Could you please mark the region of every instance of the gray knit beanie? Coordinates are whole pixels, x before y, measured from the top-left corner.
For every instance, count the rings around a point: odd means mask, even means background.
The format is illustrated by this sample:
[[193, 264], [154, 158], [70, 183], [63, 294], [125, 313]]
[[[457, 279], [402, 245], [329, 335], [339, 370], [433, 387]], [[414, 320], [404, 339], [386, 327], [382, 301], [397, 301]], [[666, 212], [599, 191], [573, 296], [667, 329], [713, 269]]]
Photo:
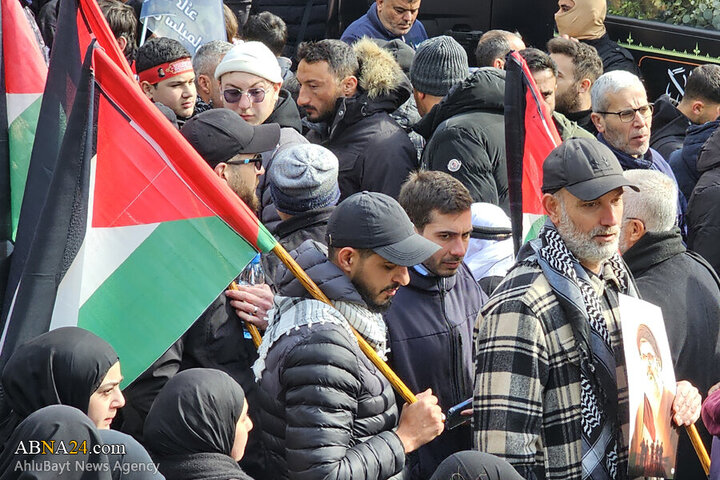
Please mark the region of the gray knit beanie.
[[448, 36], [437, 36], [424, 41], [417, 47], [410, 71], [410, 79], [414, 88], [420, 92], [441, 97], [446, 95], [451, 87], [465, 79], [469, 73], [468, 57], [463, 47], [454, 39]]
[[337, 180], [339, 166], [337, 157], [327, 148], [312, 144], [297, 144], [281, 149], [274, 157], [268, 173], [268, 179], [270, 186], [270, 193], [276, 209], [289, 215], [296, 215], [312, 210], [335, 205], [340, 197], [340, 193]]

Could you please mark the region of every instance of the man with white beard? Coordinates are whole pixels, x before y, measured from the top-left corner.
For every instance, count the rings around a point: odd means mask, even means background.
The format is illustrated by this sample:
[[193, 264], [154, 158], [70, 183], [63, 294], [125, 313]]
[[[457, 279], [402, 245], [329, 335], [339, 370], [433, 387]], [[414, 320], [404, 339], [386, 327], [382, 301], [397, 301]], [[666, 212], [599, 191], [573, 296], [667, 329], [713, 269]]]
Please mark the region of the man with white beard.
[[[604, 145], [592, 139], [568, 139], [549, 154], [543, 165], [542, 204], [549, 218], [536, 239], [526, 243], [519, 252], [518, 261], [495, 291], [478, 318], [475, 351], [476, 372], [473, 408], [474, 448], [506, 458], [524, 478], [566, 479], [573, 478], [613, 479], [622, 478], [627, 470], [627, 446], [629, 419], [627, 379], [620, 329], [619, 293], [636, 297], [634, 282], [617, 253], [623, 206], [623, 189], [636, 187], [626, 179], [615, 155]], [[697, 392], [685, 391], [678, 385], [679, 396], [672, 408], [679, 424], [689, 424], [696, 419]]]

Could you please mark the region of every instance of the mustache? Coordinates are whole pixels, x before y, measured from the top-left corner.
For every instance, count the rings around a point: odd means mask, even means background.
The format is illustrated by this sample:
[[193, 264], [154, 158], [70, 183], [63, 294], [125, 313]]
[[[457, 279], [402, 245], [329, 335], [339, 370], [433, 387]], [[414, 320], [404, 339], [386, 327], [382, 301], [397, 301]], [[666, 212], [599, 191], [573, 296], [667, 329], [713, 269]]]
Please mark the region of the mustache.
[[392, 285], [388, 286], [381, 290], [381, 293], [384, 292], [393, 290], [399, 288], [401, 285], [398, 283], [393, 283]]
[[590, 232], [590, 236], [593, 237], [597, 235], [605, 235], [618, 234], [620, 233], [620, 229], [619, 225], [614, 227], [597, 227]]

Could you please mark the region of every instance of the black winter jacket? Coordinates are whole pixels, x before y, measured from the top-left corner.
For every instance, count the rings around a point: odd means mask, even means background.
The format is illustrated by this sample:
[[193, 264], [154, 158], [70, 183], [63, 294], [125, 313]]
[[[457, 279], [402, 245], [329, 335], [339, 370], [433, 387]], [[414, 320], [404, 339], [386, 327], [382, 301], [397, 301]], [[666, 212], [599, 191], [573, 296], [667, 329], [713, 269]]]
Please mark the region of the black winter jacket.
[[701, 176], [694, 189], [688, 205], [687, 219], [688, 229], [688, 248], [700, 254], [712, 265], [716, 272], [720, 272], [720, 230], [720, 182], [720, 130], [716, 130], [707, 141], [698, 159], [697, 168]]
[[[276, 226], [274, 234], [279, 243], [288, 251], [294, 250], [307, 240], [312, 239], [324, 245], [326, 244], [326, 233], [327, 223], [335, 206], [331, 206], [310, 211], [281, 222]], [[286, 269], [282, 263], [275, 254], [263, 254], [263, 267], [267, 283], [273, 287], [280, 279]]]
[[341, 193], [340, 201], [355, 193], [365, 190], [384, 193], [396, 198], [409, 173], [417, 168], [417, 157], [415, 147], [407, 134], [389, 115], [408, 99], [411, 91], [409, 83], [403, 82], [397, 89], [382, 97], [370, 98], [368, 92], [361, 92], [350, 98], [343, 97], [337, 100], [335, 116], [329, 131], [320, 136], [313, 130], [306, 137], [313, 143], [321, 144], [333, 152], [339, 160], [338, 182]]
[[257, 195], [261, 202], [261, 222], [273, 233], [277, 225], [281, 221], [274, 206], [270, 192], [267, 172], [272, 168], [272, 164], [275, 153], [281, 148], [295, 144], [308, 142], [301, 134], [302, 126], [297, 105], [287, 90], [281, 88], [278, 104], [264, 123], [265, 124], [278, 123], [281, 127], [281, 135], [278, 147], [274, 151], [263, 152], [263, 165], [266, 171], [260, 178], [257, 190]]
[[628, 50], [620, 46], [615, 42], [610, 39], [606, 32], [600, 39], [590, 39], [582, 40], [582, 42], [594, 47], [602, 60], [604, 72], [619, 70], [624, 70], [632, 73], [642, 78], [639, 68], [633, 56]]
[[[626, 262], [636, 281], [637, 288], [643, 299], [659, 306], [662, 310], [676, 378], [680, 380], [688, 380], [704, 394], [720, 377], [715, 369], [705, 367], [720, 364], [720, 325], [717, 321], [720, 316], [720, 282], [709, 264], [694, 252], [686, 251], [678, 228], [665, 232], [648, 232], [622, 256]], [[678, 446], [676, 479], [681, 480], [705, 478], [702, 468], [687, 435], [681, 435]], [[702, 424], [698, 422], [698, 429], [708, 445], [711, 438]], [[669, 278], [673, 287], [668, 289]]]
[[[441, 278], [430, 273], [421, 265], [409, 269], [410, 283], [398, 291], [391, 307], [384, 315], [388, 329], [391, 351], [389, 364], [413, 392], [421, 392], [431, 387], [443, 411], [471, 397], [473, 392], [473, 382], [472, 331], [479, 312], [487, 298], [475, 281], [467, 266], [463, 263], [457, 273], [450, 277]], [[444, 432], [431, 442], [410, 455], [411, 478], [424, 479], [429, 478], [441, 462], [451, 454], [459, 451], [472, 449], [471, 430], [469, 424]]]
[[428, 140], [423, 155], [421, 164], [424, 169], [441, 171], [449, 174], [461, 181], [469, 190], [474, 202], [485, 202], [498, 205], [508, 212], [508, 183], [507, 179], [504, 122], [504, 100], [505, 72], [494, 68], [481, 68], [455, 87], [416, 124], [415, 130]]
[[[405, 463], [404, 446], [394, 431], [398, 421], [398, 412], [392, 388], [389, 383], [360, 350], [356, 340], [343, 326], [323, 320], [322, 310], [328, 307], [311, 298], [295, 278], [288, 273], [279, 285], [279, 294], [285, 297], [276, 297], [276, 316], [296, 315], [299, 320], [313, 320], [312, 324], [292, 329], [272, 344], [263, 359], [265, 367], [259, 380], [262, 409], [263, 437], [269, 450], [271, 470], [275, 479], [319, 480], [324, 479], [370, 480], [399, 479]], [[296, 260], [331, 300], [351, 302], [360, 305], [365, 304], [346, 275], [328, 260], [324, 251], [315, 242], [307, 241], [295, 251]], [[302, 314], [311, 314], [314, 318], [303, 318]]]
[[329, 126], [318, 125], [306, 135], [312, 143], [321, 144], [331, 150], [339, 160], [338, 182], [341, 193], [340, 201], [353, 194], [364, 190], [384, 193], [397, 199], [401, 186], [411, 171], [415, 170], [418, 165], [415, 147], [406, 132], [390, 117], [411, 95], [413, 88], [392, 54], [369, 39], [361, 39], [352, 46], [361, 65], [358, 81], [358, 92], [352, 97], [342, 97], [337, 100], [333, 119]]
[[686, 131], [692, 123], [684, 114], [677, 109], [677, 102], [667, 95], [662, 95], [654, 104], [654, 110], [651, 129], [650, 147], [658, 151], [664, 158], [669, 160], [671, 154], [682, 147], [686, 135]]
[[700, 125], [691, 125], [687, 130], [687, 135], [680, 150], [677, 150], [669, 157], [668, 162], [673, 170], [680, 189], [687, 199], [689, 199], [696, 184], [700, 177], [697, 167], [698, 158], [705, 143], [716, 129], [720, 126], [720, 119]]

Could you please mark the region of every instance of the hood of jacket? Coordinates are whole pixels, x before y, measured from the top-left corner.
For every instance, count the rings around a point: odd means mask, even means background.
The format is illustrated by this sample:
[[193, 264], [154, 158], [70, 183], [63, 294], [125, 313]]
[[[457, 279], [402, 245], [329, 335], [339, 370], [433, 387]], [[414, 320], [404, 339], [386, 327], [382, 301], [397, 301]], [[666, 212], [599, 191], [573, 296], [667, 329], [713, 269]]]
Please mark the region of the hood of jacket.
[[720, 129], [716, 129], [711, 135], [701, 150], [697, 163], [697, 170], [701, 173], [715, 168], [720, 165], [720, 155], [717, 154], [720, 152], [720, 134], [718, 134]]
[[687, 134], [683, 143], [683, 147], [680, 153], [680, 158], [691, 175], [696, 181], [699, 177], [699, 173], [697, 167], [698, 158], [704, 145], [708, 140], [712, 134], [720, 125], [720, 120], [716, 120], [700, 125], [691, 125], [687, 130]]
[[279, 99], [276, 107], [264, 123], [264, 124], [277, 123], [283, 128], [292, 128], [302, 134], [302, 124], [298, 108], [295, 102], [292, 98], [289, 91], [285, 89], [281, 89], [279, 93]]
[[452, 117], [466, 112], [485, 111], [504, 114], [505, 71], [489, 67], [479, 69], [471, 74], [461, 83], [453, 87], [442, 101], [436, 105], [415, 125], [414, 129], [424, 137], [428, 139], [442, 122]]
[[670, 135], [684, 135], [686, 130], [691, 123], [689, 119], [677, 108], [677, 102], [665, 93], [654, 102], [654, 111], [652, 119], [652, 127], [650, 143], [652, 144], [664, 137]]
[[681, 230], [677, 227], [675, 227], [669, 231], [659, 232], [647, 232], [630, 248], [622, 255], [623, 259], [626, 263], [634, 276], [640, 275], [652, 267], [678, 254], [687, 251], [682, 242]]
[[[365, 303], [348, 277], [327, 258], [327, 246], [313, 240], [307, 240], [291, 253], [298, 264], [310, 277], [331, 301], [343, 301], [358, 304], [366, 308]], [[276, 286], [279, 295], [289, 297], [312, 298], [310, 294], [295, 276], [291, 272], [286, 270]]]

